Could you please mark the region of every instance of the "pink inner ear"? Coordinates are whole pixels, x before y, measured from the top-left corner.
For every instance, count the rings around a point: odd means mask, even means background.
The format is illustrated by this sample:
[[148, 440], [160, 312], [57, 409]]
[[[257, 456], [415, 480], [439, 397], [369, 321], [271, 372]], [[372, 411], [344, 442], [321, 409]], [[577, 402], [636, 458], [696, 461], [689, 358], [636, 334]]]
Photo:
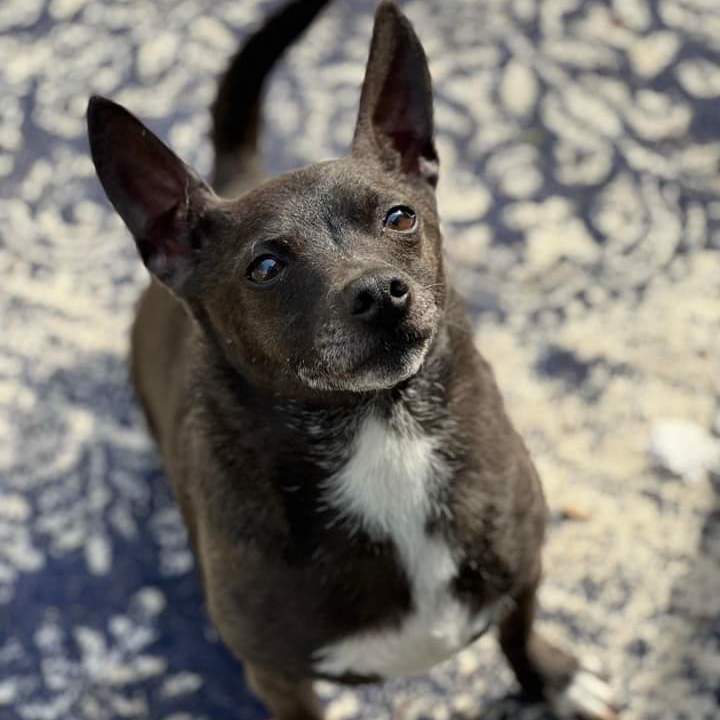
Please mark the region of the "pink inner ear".
[[[420, 45], [401, 35], [396, 40], [382, 86], [372, 114], [372, 124], [376, 132], [388, 140], [393, 149], [400, 155], [401, 169], [406, 174], [420, 175], [434, 186], [437, 180], [437, 156], [433, 142], [433, 119], [432, 94], [425, 57]], [[381, 136], [380, 143], [384, 144]]]
[[436, 151], [432, 139], [421, 138], [413, 130], [384, 130], [383, 135], [390, 140], [392, 147], [400, 155], [402, 172], [420, 176], [433, 186], [437, 185], [438, 175], [438, 161]]

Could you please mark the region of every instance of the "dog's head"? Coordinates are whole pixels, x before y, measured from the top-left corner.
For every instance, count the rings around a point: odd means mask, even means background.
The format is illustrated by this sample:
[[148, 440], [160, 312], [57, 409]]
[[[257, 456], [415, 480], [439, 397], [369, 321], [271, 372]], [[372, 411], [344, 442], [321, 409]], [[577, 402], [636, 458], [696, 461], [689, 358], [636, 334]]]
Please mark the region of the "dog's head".
[[418, 372], [436, 334], [446, 298], [435, 197], [437, 158], [433, 142], [431, 82], [424, 52], [408, 20], [387, 1], [378, 9], [351, 156], [315, 165], [272, 179], [234, 200], [222, 199], [132, 115], [111, 101], [94, 98], [88, 108], [88, 124], [93, 160], [106, 193], [132, 233], [147, 269], [185, 302], [233, 365], [255, 382], [271, 387], [360, 392], [392, 387]]

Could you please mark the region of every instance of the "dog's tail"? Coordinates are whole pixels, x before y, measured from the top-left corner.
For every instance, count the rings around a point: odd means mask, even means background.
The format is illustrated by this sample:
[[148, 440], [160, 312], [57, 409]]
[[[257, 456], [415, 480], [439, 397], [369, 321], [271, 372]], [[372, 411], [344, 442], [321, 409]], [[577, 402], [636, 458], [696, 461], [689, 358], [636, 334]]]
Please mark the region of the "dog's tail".
[[284, 52], [305, 30], [329, 0], [291, 0], [270, 16], [258, 30], [252, 34], [232, 59], [220, 81], [217, 96], [212, 106], [212, 127], [211, 136], [215, 151], [214, 184], [221, 184], [231, 179], [233, 174], [241, 170], [240, 165], [243, 161], [250, 161], [257, 151], [260, 121], [260, 107], [265, 79]]

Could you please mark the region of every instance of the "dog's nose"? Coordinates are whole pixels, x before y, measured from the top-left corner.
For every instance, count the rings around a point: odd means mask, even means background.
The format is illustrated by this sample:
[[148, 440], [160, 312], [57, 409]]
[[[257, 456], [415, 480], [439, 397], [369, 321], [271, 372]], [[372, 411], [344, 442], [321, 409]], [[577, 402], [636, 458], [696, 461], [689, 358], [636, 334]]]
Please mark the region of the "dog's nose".
[[386, 273], [382, 274], [374, 273], [367, 273], [351, 281], [344, 290], [344, 294], [348, 303], [350, 314], [355, 318], [371, 324], [384, 325], [393, 325], [400, 321], [407, 313], [410, 304], [411, 294], [408, 282], [397, 274]]

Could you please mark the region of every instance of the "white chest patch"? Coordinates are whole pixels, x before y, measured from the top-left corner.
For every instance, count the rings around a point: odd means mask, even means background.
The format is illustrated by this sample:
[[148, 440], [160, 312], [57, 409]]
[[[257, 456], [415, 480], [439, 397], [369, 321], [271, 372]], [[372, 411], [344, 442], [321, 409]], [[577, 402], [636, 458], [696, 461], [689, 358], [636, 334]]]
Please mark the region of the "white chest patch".
[[466, 645], [472, 637], [486, 628], [491, 620], [492, 610], [471, 616], [468, 608], [456, 600], [449, 584], [457, 573], [457, 563], [445, 542], [427, 535], [425, 528], [437, 486], [446, 470], [436, 452], [434, 439], [426, 435], [409, 416], [400, 430], [371, 415], [365, 420], [356, 437], [354, 452], [346, 464], [328, 483], [326, 499], [351, 522], [357, 522], [372, 538], [393, 540], [411, 586], [414, 610], [397, 629], [373, 631], [349, 637], [322, 649], [317, 655], [316, 670], [329, 675], [357, 674], [390, 677], [420, 673], [450, 656]]

